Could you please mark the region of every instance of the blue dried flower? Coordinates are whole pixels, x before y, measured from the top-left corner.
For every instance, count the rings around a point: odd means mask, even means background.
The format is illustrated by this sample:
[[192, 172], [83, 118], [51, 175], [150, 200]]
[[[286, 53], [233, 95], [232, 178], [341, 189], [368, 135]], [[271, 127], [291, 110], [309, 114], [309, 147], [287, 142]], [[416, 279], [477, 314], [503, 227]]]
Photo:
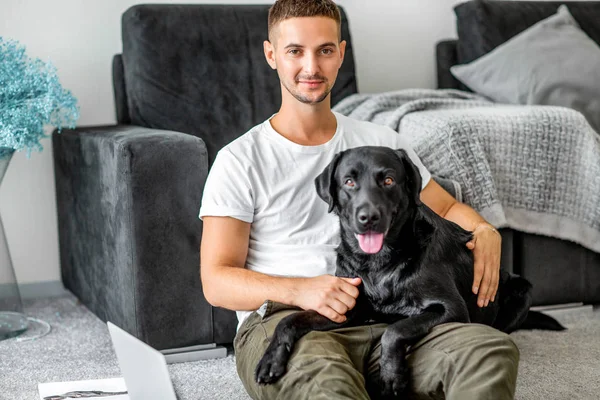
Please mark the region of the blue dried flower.
[[4, 40], [0, 35], [0, 148], [7, 148], [19, 151], [26, 148], [29, 159], [32, 149], [40, 151], [44, 148], [40, 143], [41, 138], [50, 137], [44, 134], [44, 126], [49, 125], [58, 128], [59, 133], [63, 127], [74, 128], [79, 115], [79, 111], [76, 98], [61, 86], [55, 68], [50, 61], [45, 62], [27, 57], [24, 46], [13, 40]]

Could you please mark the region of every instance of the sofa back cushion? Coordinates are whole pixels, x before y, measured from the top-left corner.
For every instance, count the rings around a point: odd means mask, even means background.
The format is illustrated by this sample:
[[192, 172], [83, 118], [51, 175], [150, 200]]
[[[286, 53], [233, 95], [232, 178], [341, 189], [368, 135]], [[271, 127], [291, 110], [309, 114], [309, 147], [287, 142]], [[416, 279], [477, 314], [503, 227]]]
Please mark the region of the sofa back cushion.
[[[457, 51], [458, 63], [463, 64], [468, 63], [486, 54], [519, 33], [530, 27], [536, 23], [556, 13], [558, 8], [565, 1], [527, 1], [475, 0], [457, 5], [454, 9], [456, 16], [458, 39]], [[568, 7], [571, 13], [582, 29], [591, 39], [600, 45], [600, 1], [567, 1]]]
[[[203, 139], [207, 147], [210, 166], [219, 149], [279, 110], [281, 99], [280, 83], [276, 71], [271, 69], [264, 57], [263, 42], [267, 37], [267, 21], [269, 5], [199, 5], [147, 4], [130, 7], [122, 16], [123, 64], [128, 108], [132, 124], [156, 129], [173, 130], [195, 135]], [[346, 15], [342, 9], [342, 38], [348, 42], [345, 59], [332, 92], [332, 106], [344, 97], [357, 91], [353, 55]]]
[[451, 73], [477, 93], [485, 96], [498, 103], [544, 105], [567, 107], [578, 111], [583, 114], [594, 129], [600, 133], [600, 46], [583, 32], [565, 4], [560, 6], [557, 13], [537, 23], [473, 62], [451, 67]]

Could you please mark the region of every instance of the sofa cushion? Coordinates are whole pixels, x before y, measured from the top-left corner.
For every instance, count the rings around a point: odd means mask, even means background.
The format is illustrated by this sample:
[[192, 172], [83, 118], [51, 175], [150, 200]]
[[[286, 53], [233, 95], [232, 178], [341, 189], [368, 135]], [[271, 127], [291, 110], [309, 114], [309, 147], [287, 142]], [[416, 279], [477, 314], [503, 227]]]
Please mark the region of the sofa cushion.
[[496, 102], [516, 104], [554, 105], [571, 108], [581, 112], [596, 131], [600, 132], [600, 46], [589, 38], [579, 27], [566, 5], [561, 5], [556, 14], [539, 22], [496, 48], [489, 53], [470, 63], [451, 67], [452, 74], [477, 93], [484, 95]]
[[[556, 13], [559, 6], [565, 2], [547, 1], [504, 1], [476, 0], [460, 4], [454, 8], [456, 19], [458, 38], [457, 55], [459, 64], [468, 63], [486, 54], [504, 42], [538, 22]], [[583, 30], [591, 39], [600, 44], [600, 1], [568, 1], [568, 6], [573, 16]]]
[[[267, 22], [269, 5], [177, 5], [149, 4], [130, 7], [122, 16], [123, 61], [128, 107], [132, 124], [159, 129], [180, 131], [201, 137], [207, 145], [210, 166], [220, 148], [278, 111], [281, 100], [280, 84], [276, 71], [271, 69], [264, 57], [263, 42], [267, 37]], [[332, 106], [344, 97], [357, 91], [353, 55], [347, 20], [342, 9], [342, 38], [348, 42], [345, 59], [332, 92]]]

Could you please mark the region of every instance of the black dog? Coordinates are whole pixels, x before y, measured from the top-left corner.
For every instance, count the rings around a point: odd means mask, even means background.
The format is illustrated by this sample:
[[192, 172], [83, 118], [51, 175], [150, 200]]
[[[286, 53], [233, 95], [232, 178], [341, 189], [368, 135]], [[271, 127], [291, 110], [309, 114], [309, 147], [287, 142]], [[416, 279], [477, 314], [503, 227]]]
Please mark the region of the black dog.
[[256, 369], [255, 378], [259, 384], [273, 383], [283, 375], [295, 341], [311, 330], [326, 330], [371, 322], [386, 322], [390, 324], [383, 335], [380, 374], [381, 393], [386, 397], [398, 396], [404, 392], [410, 382], [405, 360], [406, 347], [422, 338], [436, 325], [448, 322], [470, 322], [486, 324], [508, 333], [519, 328], [565, 330], [554, 318], [529, 310], [531, 303], [531, 284], [523, 278], [502, 271], [495, 301], [483, 308], [477, 307], [477, 296], [471, 292], [474, 270], [473, 253], [465, 244], [472, 239], [472, 233], [441, 217], [420, 201], [421, 175], [404, 150], [367, 146], [340, 152], [315, 181], [318, 194], [340, 218], [341, 242], [337, 250], [337, 277], [361, 277], [362, 283], [355, 307], [346, 314], [347, 320], [343, 323], [336, 323], [312, 310], [297, 312], [281, 320], [277, 326], [270, 344]]

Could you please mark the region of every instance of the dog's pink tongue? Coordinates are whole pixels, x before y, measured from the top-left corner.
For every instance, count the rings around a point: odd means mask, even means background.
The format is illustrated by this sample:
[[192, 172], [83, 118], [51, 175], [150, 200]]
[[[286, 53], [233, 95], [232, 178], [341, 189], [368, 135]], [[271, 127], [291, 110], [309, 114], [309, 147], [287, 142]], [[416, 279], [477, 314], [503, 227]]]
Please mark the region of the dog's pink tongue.
[[384, 234], [371, 231], [364, 234], [359, 234], [357, 235], [360, 247], [365, 253], [372, 254], [379, 252], [381, 250], [383, 243]]

